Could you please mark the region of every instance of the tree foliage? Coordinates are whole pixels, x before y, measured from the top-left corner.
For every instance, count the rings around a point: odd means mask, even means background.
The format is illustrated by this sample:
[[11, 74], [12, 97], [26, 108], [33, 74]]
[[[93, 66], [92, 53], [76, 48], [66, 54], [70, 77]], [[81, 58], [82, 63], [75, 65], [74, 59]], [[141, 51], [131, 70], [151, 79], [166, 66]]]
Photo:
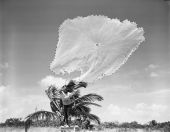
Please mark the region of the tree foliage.
[[[97, 122], [95, 123], [100, 124], [100, 120], [98, 116], [93, 114], [91, 114], [91, 110], [90, 106], [96, 106], [100, 107], [100, 105], [94, 102], [97, 101], [102, 101], [103, 99], [103, 97], [97, 94], [95, 94], [93, 93], [81, 96], [79, 90], [78, 90], [71, 96], [74, 96], [75, 99], [74, 103], [71, 104], [69, 110], [69, 114], [71, 117], [80, 118], [80, 117], [87, 118], [92, 121]], [[42, 122], [40, 123], [48, 126], [48, 123], [42, 123], [43, 121], [50, 122], [56, 122], [56, 124], [62, 124], [63, 117], [64, 115], [62, 107], [60, 108], [58, 107], [62, 106], [61, 101], [57, 102], [52, 101], [50, 104], [51, 106], [52, 112], [48, 111], [37, 111], [28, 115], [25, 119], [26, 119], [25, 124], [26, 132], [30, 125], [35, 125], [35, 122]], [[54, 104], [57, 103], [57, 106]]]

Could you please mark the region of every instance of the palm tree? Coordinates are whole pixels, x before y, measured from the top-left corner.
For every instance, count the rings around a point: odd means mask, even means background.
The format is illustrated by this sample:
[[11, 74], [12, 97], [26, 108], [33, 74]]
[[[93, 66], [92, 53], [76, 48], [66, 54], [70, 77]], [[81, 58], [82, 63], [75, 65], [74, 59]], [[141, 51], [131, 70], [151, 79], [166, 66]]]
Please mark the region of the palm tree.
[[[97, 122], [95, 123], [100, 124], [100, 120], [98, 116], [95, 115], [90, 113], [91, 111], [90, 105], [91, 107], [91, 105], [100, 107], [100, 105], [93, 102], [96, 101], [102, 101], [103, 99], [103, 97], [97, 94], [93, 93], [81, 96], [80, 97], [80, 92], [78, 89], [77, 92], [75, 92], [73, 96], [74, 96], [75, 100], [73, 104], [71, 106], [69, 111], [69, 115], [72, 117], [77, 117], [75, 118], [83, 117], [88, 118], [92, 121]], [[46, 121], [54, 120], [58, 120], [59, 123], [62, 123], [63, 113], [63, 111], [59, 108], [57, 107], [61, 105], [62, 104], [57, 104], [57, 106], [55, 101], [53, 101], [49, 104], [51, 105], [52, 112], [48, 111], [40, 110], [42, 111], [37, 111], [31, 114], [26, 117], [25, 126], [25, 131], [27, 131], [27, 130], [31, 124], [30, 122], [32, 122], [42, 120], [48, 120]]]
[[74, 94], [76, 95], [74, 96], [78, 96], [77, 97], [75, 100], [74, 104], [70, 110], [69, 113], [72, 117], [81, 117], [79, 116], [87, 117], [91, 120], [96, 122], [96, 123], [100, 124], [100, 120], [98, 116], [95, 115], [90, 113], [91, 111], [90, 105], [91, 107], [91, 105], [100, 107], [100, 105], [93, 102], [96, 101], [102, 101], [103, 99], [103, 97], [99, 95], [93, 93], [82, 96], [81, 97], [79, 92]]

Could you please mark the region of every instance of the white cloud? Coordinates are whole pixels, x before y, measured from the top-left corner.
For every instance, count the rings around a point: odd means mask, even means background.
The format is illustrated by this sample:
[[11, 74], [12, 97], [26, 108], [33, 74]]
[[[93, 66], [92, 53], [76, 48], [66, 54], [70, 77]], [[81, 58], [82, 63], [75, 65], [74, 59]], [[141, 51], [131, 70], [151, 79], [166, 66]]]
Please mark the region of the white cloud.
[[163, 105], [157, 104], [148, 105], [144, 103], [140, 103], [135, 106], [135, 110], [138, 112], [139, 111], [141, 111], [141, 114], [144, 115], [148, 115], [149, 114], [152, 118], [156, 118], [157, 116], [161, 116], [159, 115], [167, 109], [167, 106]]
[[108, 108], [108, 109], [111, 113], [113, 115], [120, 115], [121, 113], [121, 109], [117, 106], [116, 105], [110, 104]]
[[148, 67], [148, 68], [153, 69], [160, 67], [159, 66], [154, 64], [150, 64]]
[[5, 96], [7, 100], [8, 99], [11, 97], [7, 94], [6, 90], [7, 92], [8, 86], [5, 86], [1, 85], [0, 88], [0, 123], [2, 119], [7, 110], [7, 108], [5, 106], [7, 105], [7, 101], [5, 100]]
[[[149, 64], [145, 69], [145, 71], [151, 73], [149, 75], [152, 77], [156, 77], [157, 76], [155, 72], [158, 70], [159, 66], [160, 65], [153, 64]], [[154, 72], [153, 73], [153, 71], [154, 71]]]
[[7, 119], [12, 117], [23, 118], [27, 116], [29, 114], [35, 111], [35, 108], [38, 107], [38, 110], [42, 109], [46, 110], [50, 110], [49, 100], [46, 96], [45, 94], [39, 95], [30, 95], [18, 96], [14, 87], [10, 86], [0, 86], [0, 122], [4, 122]]
[[0, 64], [0, 69], [5, 69], [9, 68], [9, 64], [7, 62], [3, 64]]
[[6, 87], [2, 85], [0, 87], [0, 94], [4, 91]]
[[170, 95], [170, 89], [163, 89], [155, 91], [154, 91], [149, 94], [156, 94], [157, 96], [161, 94], [163, 94], [165, 96], [166, 95]]
[[151, 70], [155, 70], [155, 69], [159, 68], [159, 65], [154, 64], [150, 64], [144, 69], [147, 71]]
[[150, 75], [150, 77], [158, 77], [159, 75], [159, 74], [155, 72], [151, 72]]
[[157, 76], [162, 77], [166, 77], [164, 78], [169, 77], [170, 71], [170, 69], [159, 65], [153, 64], [151, 64], [149, 65], [145, 68], [145, 70], [148, 74], [150, 77], [159, 77]]
[[166, 105], [156, 104], [151, 104], [151, 105], [143, 103], [138, 103], [140, 104], [136, 104], [133, 108], [124, 107], [120, 107], [116, 105], [110, 104], [108, 107], [107, 111], [107, 115], [111, 114], [110, 115], [110, 119], [111, 118], [115, 120], [118, 120], [122, 122], [127, 121], [134, 121], [134, 120], [145, 123], [149, 121], [154, 119], [159, 120], [164, 113], [167, 109], [168, 107]]
[[51, 85], [53, 85], [59, 88], [60, 88], [64, 85], [68, 83], [67, 82], [66, 80], [62, 78], [56, 77], [50, 75], [48, 76], [44, 77], [46, 78], [41, 79], [41, 81], [39, 82], [41, 86], [46, 88], [50, 86]]
[[[40, 109], [49, 110], [50, 112], [50, 106], [49, 104], [50, 102], [48, 98], [45, 93], [40, 95], [38, 94], [29, 95], [19, 96], [17, 92], [15, 87], [13, 86], [7, 85], [9, 86], [0, 85], [0, 122], [4, 122], [6, 119], [14, 117], [19, 118], [21, 117], [22, 118], [26, 117], [27, 115], [35, 111], [36, 106], [37, 107], [39, 111]], [[42, 81], [43, 83], [49, 79], [50, 81], [49, 77], [42, 79]]]

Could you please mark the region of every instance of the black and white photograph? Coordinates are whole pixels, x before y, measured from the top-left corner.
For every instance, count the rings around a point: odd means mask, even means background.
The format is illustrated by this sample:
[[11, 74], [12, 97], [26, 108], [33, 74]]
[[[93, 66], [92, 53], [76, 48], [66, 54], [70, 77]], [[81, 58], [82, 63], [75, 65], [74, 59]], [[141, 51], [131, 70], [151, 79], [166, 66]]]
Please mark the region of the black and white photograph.
[[170, 0], [0, 0], [0, 132], [104, 132], [170, 132], [170, 26]]

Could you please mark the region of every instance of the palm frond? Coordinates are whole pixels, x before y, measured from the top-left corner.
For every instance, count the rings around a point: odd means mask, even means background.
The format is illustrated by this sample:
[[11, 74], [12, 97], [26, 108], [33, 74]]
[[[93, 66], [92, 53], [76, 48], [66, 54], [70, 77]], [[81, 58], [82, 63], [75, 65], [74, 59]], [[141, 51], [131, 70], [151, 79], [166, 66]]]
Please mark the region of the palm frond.
[[82, 102], [75, 104], [76, 105], [72, 107], [75, 108], [78, 106], [87, 106], [91, 105], [100, 107], [102, 106], [96, 103], [90, 102], [85, 101], [87, 102]]
[[52, 112], [46, 111], [40, 110], [42, 111], [38, 111], [31, 114], [26, 117], [26, 121], [29, 120], [33, 121], [44, 120], [51, 120], [60, 119], [60, 115], [61, 116], [59, 112], [54, 113]]
[[97, 122], [99, 125], [100, 123], [100, 119], [97, 115], [91, 114], [88, 115], [88, 116], [90, 120]]
[[99, 117], [95, 115], [90, 113], [90, 110], [88, 113], [84, 108], [80, 107], [77, 107], [74, 112], [76, 112], [75, 116], [76, 114], [76, 117], [82, 116], [87, 117], [91, 120], [99, 124], [100, 124], [100, 118]]
[[77, 117], [81, 116], [79, 115], [84, 115], [84, 111], [86, 113], [90, 113], [91, 109], [90, 107], [82, 105], [77, 105], [79, 106], [73, 107], [74, 108], [70, 109], [69, 114], [70, 112], [70, 115]]
[[103, 97], [97, 94], [93, 93], [89, 94], [83, 96], [76, 99], [75, 102], [82, 102], [86, 101], [91, 102], [98, 101], [102, 101], [103, 99]]
[[53, 101], [50, 102], [50, 106], [52, 111], [56, 113], [56, 112], [60, 112], [61, 114], [61, 107], [60, 109], [61, 103], [62, 102], [58, 101], [57, 102], [53, 100]]
[[41, 110], [42, 111], [37, 111], [33, 113], [28, 115], [25, 119], [26, 119], [25, 122], [25, 132], [27, 132], [30, 126], [31, 126], [31, 122], [42, 120], [49, 120], [47, 121], [52, 120], [60, 119], [58, 120], [61, 121], [61, 114], [58, 112], [55, 113], [47, 111]]

